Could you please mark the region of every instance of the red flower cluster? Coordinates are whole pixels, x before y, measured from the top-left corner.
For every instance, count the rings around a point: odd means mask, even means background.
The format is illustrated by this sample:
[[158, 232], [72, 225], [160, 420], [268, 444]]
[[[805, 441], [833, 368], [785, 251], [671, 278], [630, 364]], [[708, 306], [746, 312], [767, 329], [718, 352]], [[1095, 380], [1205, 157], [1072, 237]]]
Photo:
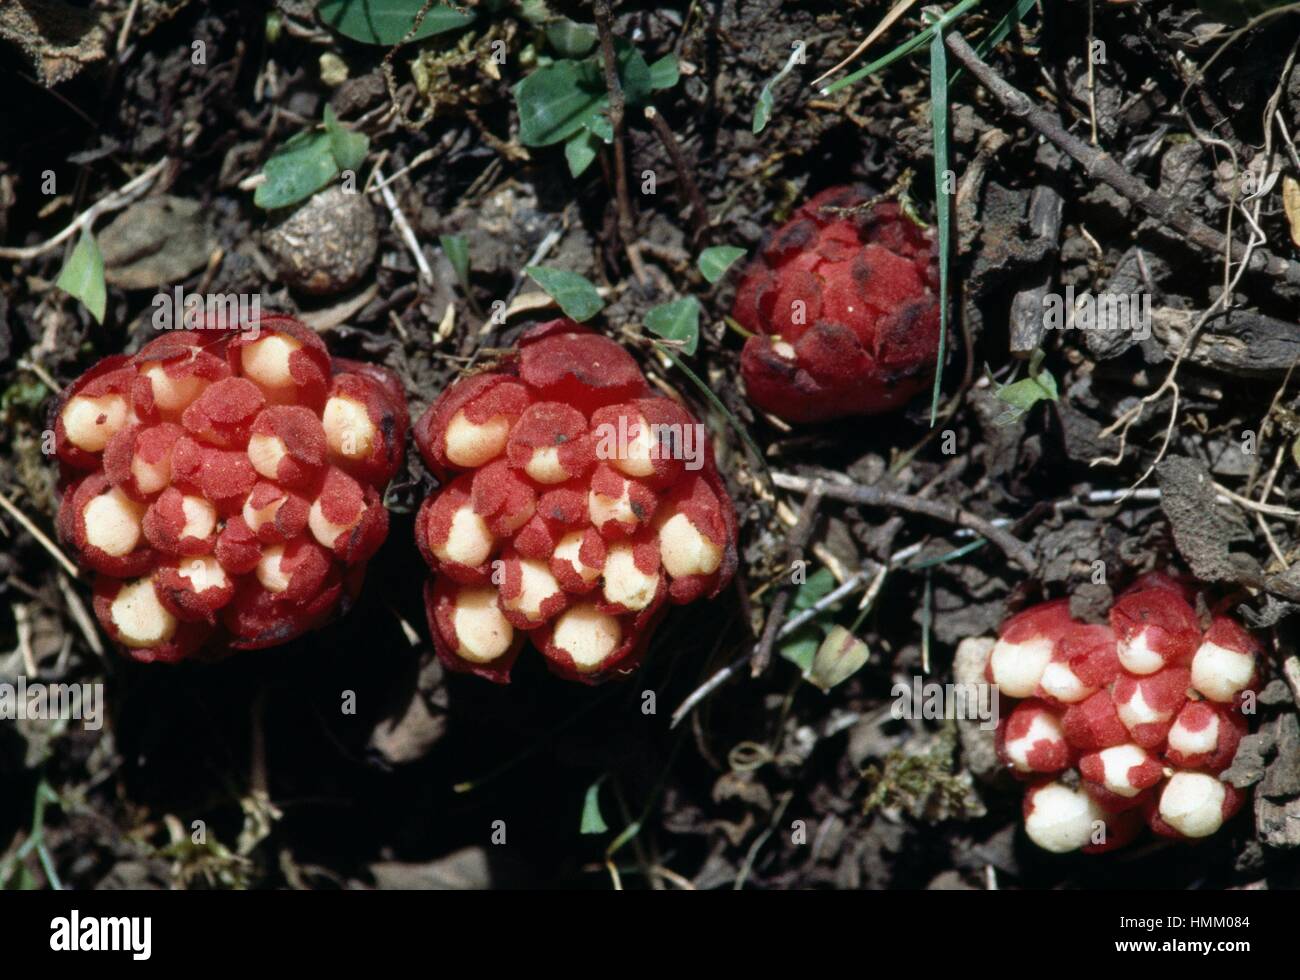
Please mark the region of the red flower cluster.
[[[1190, 588], [1166, 575], [1146, 575], [1113, 603], [1108, 626], [1077, 623], [1070, 616], [1068, 600], [1050, 601], [1019, 613], [1005, 622], [987, 663], [986, 676], [1005, 696], [1020, 700], [1000, 724], [997, 744], [1004, 763], [1032, 784], [1025, 798], [1025, 824], [1029, 837], [1046, 850], [1099, 852], [1125, 845], [1145, 826], [1165, 836], [1192, 840], [1213, 834], [1242, 806], [1242, 794], [1217, 776], [1230, 765], [1248, 724], [1241, 707], [1259, 682], [1259, 643], [1238, 623], [1220, 610], [1203, 630]], [[1078, 777], [1060, 778], [1074, 768]]]
[[448, 667], [505, 684], [526, 636], [532, 639], [556, 674], [591, 684], [632, 671], [668, 601], [680, 604], [716, 594], [731, 578], [737, 561], [735, 513], [701, 425], [675, 401], [653, 394], [632, 357], [615, 342], [562, 318], [533, 328], [521, 339], [518, 361], [503, 369], [462, 379], [447, 389], [416, 424], [415, 437], [423, 458], [443, 485], [422, 507], [416, 519], [416, 542], [435, 575], [425, 588], [427, 615], [438, 655]]
[[266, 316], [239, 329], [204, 329], [169, 333], [149, 343], [137, 355], [104, 358], [73, 384], [55, 408], [55, 447], [63, 466], [59, 533], [81, 564], [97, 572], [93, 608], [106, 631], [136, 660], [175, 662], [201, 653], [274, 646], [320, 625], [360, 589], [366, 561], [387, 536], [387, 516], [379, 493], [402, 462], [407, 416], [404, 392], [394, 375], [376, 366], [332, 358], [317, 334], [289, 316]]
[[735, 295], [733, 318], [754, 334], [743, 347], [741, 366], [750, 400], [761, 409], [790, 422], [817, 422], [849, 416], [879, 413], [899, 407], [925, 388], [933, 374], [940, 334], [937, 270], [931, 237], [907, 218], [895, 202], [880, 203], [859, 213], [846, 214], [827, 209], [847, 209], [863, 205], [863, 195], [849, 186], [824, 191], [801, 207], [792, 219], [778, 230], [747, 269]]

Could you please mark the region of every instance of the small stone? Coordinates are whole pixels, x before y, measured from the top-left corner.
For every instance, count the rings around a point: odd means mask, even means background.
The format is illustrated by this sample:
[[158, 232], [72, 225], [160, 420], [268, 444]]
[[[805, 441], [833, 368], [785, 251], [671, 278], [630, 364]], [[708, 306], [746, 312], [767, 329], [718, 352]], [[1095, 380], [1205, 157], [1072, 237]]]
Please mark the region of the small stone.
[[332, 295], [349, 289], [363, 278], [374, 262], [378, 247], [378, 230], [372, 207], [362, 194], [334, 186], [318, 192], [284, 221], [266, 234], [265, 244], [283, 281], [293, 289], [314, 295]]
[[348, 65], [338, 55], [331, 52], [321, 53], [319, 60], [321, 82], [332, 88], [340, 85], [347, 80], [349, 73]]

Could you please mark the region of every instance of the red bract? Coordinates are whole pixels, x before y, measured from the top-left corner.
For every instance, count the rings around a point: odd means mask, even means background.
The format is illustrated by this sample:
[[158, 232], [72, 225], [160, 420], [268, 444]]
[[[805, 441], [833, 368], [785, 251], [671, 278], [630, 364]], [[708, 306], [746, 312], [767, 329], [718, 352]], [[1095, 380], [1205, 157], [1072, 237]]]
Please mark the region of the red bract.
[[1012, 706], [998, 728], [997, 747], [1002, 759], [1019, 778], [1035, 780], [1025, 799], [1025, 826], [1031, 840], [1048, 851], [1106, 852], [1133, 840], [1144, 825], [1165, 836], [1193, 839], [1211, 835], [1242, 806], [1242, 794], [1218, 777], [1229, 766], [1248, 727], [1247, 695], [1259, 683], [1258, 643], [1240, 624], [1222, 612], [1207, 618], [1204, 630], [1192, 585], [1162, 574], [1146, 575], [1114, 602], [1108, 626], [1080, 624], [1070, 617], [1068, 600], [1044, 602], [1007, 619], [990, 654], [985, 674]]
[[61, 536], [83, 565], [97, 572], [94, 608], [106, 631], [137, 661], [169, 661], [278, 644], [323, 624], [359, 591], [366, 561], [386, 537], [387, 519], [380, 493], [401, 463], [407, 422], [405, 399], [399, 381], [383, 368], [332, 359], [319, 336], [289, 316], [268, 316], [239, 328], [178, 331], [153, 340], [136, 355], [107, 358], [74, 382], [55, 410], [56, 453], [63, 466], [63, 494], [58, 523]]
[[735, 513], [702, 426], [681, 405], [653, 393], [632, 357], [615, 342], [562, 318], [536, 327], [522, 337], [518, 359], [494, 372], [462, 379], [448, 388], [415, 425], [416, 444], [442, 487], [424, 503], [416, 519], [416, 544], [435, 574], [425, 589], [428, 618], [438, 656], [450, 668], [505, 684], [526, 637], [531, 639], [555, 674], [590, 684], [628, 674], [636, 667], [668, 602], [681, 604], [717, 594], [731, 578], [737, 561]]
[[927, 387], [934, 371], [941, 327], [933, 237], [912, 222], [895, 202], [878, 203], [863, 210], [865, 196], [851, 187], [825, 190], [801, 207], [773, 236], [745, 272], [736, 292], [732, 316], [754, 335], [744, 345], [741, 364], [749, 398], [758, 408], [791, 422], [816, 422], [849, 416], [880, 413], [898, 408]]

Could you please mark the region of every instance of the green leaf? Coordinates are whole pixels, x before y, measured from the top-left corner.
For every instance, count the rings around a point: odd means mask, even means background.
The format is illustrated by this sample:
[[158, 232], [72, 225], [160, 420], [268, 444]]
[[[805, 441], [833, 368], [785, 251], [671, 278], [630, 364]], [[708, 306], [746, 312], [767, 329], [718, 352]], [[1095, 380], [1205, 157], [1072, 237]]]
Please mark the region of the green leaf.
[[[391, 46], [403, 41], [414, 23], [416, 15], [423, 6], [423, 0], [321, 0], [317, 10], [321, 22], [344, 36], [364, 43]], [[464, 27], [474, 20], [474, 13], [462, 13], [436, 2], [426, 13], [420, 27], [410, 40], [418, 40]]]
[[584, 172], [596, 158], [599, 141], [597, 137], [590, 132], [585, 130], [571, 136], [565, 143], [565, 154], [571, 175], [576, 178]]
[[779, 79], [779, 75], [765, 83], [757, 101], [752, 122], [752, 133], [756, 135], [765, 128], [770, 118], [773, 106], [772, 86]]
[[701, 253], [697, 260], [697, 267], [708, 283], [717, 283], [725, 274], [732, 264], [746, 254], [746, 250], [735, 246], [720, 245], [707, 248]]
[[603, 834], [609, 830], [600, 809], [599, 798], [599, 790], [606, 777], [602, 776], [589, 786], [586, 792], [581, 816], [580, 829], [580, 834]]
[[1057, 401], [1058, 395], [1055, 380], [1049, 373], [1043, 372], [1035, 377], [1025, 378], [1005, 386], [998, 390], [997, 397], [1014, 408], [1025, 411], [1040, 401]]
[[564, 58], [581, 58], [589, 54], [595, 47], [598, 42], [598, 33], [590, 26], [577, 23], [567, 18], [560, 18], [546, 26], [545, 33], [547, 41], [551, 48]]
[[332, 107], [327, 104], [324, 111], [324, 125], [330, 141], [330, 149], [340, 171], [355, 171], [361, 167], [369, 148], [369, 138], [363, 134], [355, 132], [343, 126], [339, 123]]
[[454, 269], [458, 282], [464, 290], [468, 291], [469, 281], [469, 253], [467, 240], [464, 236], [456, 235], [441, 235], [439, 239], [440, 245]]
[[[582, 129], [591, 129], [607, 141], [612, 138], [612, 129], [602, 116], [608, 106], [608, 93], [599, 54], [582, 61], [562, 59], [538, 68], [516, 85], [513, 91], [520, 118], [520, 141], [526, 146], [547, 146], [566, 140]], [[630, 106], [644, 101], [651, 92], [651, 72], [643, 57], [631, 46], [620, 43], [616, 55], [618, 70], [626, 104]]]
[[103, 257], [93, 236], [87, 228], [83, 228], [81, 237], [60, 273], [56, 282], [57, 287], [82, 302], [98, 322], [102, 324], [106, 308], [106, 290]]
[[280, 147], [267, 161], [263, 169], [266, 180], [255, 191], [254, 204], [267, 210], [292, 205], [304, 200], [330, 182], [340, 171], [333, 153], [330, 135], [326, 132], [309, 131], [296, 135]]
[[675, 55], [669, 54], [660, 59], [649, 66], [651, 88], [656, 91], [672, 87], [678, 83], [680, 72], [678, 60]]
[[527, 146], [546, 146], [565, 140], [585, 128], [590, 117], [600, 112], [608, 102], [603, 83], [593, 89], [590, 69], [583, 63], [560, 59], [548, 66], [539, 67], [515, 86], [514, 93], [520, 118], [520, 141]]
[[613, 126], [607, 115], [601, 113], [591, 117], [586, 125], [586, 131], [607, 145], [612, 143], [614, 136]]
[[604, 303], [594, 285], [581, 275], [570, 271], [530, 265], [525, 271], [549, 295], [557, 302], [565, 314], [576, 321], [583, 322], [591, 318], [603, 308]]
[[752, 125], [752, 133], [756, 135], [764, 129], [769, 121], [774, 104], [773, 92], [777, 84], [788, 75], [799, 61], [802, 51], [802, 47], [797, 46], [781, 69], [763, 85], [755, 109]]
[[792, 608], [797, 612], [804, 611], [811, 608], [832, 591], [836, 585], [836, 579], [828, 568], [820, 568], [800, 583], [792, 601]]
[[995, 424], [1004, 425], [1013, 422], [1040, 401], [1058, 401], [1058, 390], [1054, 377], [1048, 372], [1040, 369], [1045, 356], [1040, 348], [1031, 355], [1028, 377], [999, 388], [996, 393], [997, 397], [1011, 407], [995, 420]]
[[948, 305], [950, 237], [950, 198], [946, 188], [948, 167], [948, 78], [944, 32], [941, 26], [934, 34], [930, 49], [932, 129], [937, 222], [937, 244], [939, 276], [940, 329], [932, 393], [930, 423], [932, 428], [936, 423], [941, 391], [948, 322]]
[[654, 88], [651, 70], [644, 58], [635, 47], [620, 41], [616, 41], [616, 62], [626, 105], [639, 105], [647, 99]]
[[805, 677], [811, 672], [817, 651], [822, 641], [822, 629], [810, 623], [800, 627], [779, 642], [778, 655], [796, 666]]
[[681, 342], [680, 350], [687, 356], [693, 355], [698, 347], [700, 305], [694, 297], [687, 297], [656, 306], [649, 310], [644, 317], [644, 325], [650, 332], [665, 339]]
[[[795, 664], [805, 676], [810, 673], [817, 652], [822, 643], [825, 630], [830, 624], [831, 610], [827, 609], [820, 615], [779, 641], [778, 653], [782, 658]], [[804, 611], [812, 607], [835, 587], [837, 581], [828, 569], [820, 568], [800, 584], [792, 601], [792, 607], [795, 612]]]

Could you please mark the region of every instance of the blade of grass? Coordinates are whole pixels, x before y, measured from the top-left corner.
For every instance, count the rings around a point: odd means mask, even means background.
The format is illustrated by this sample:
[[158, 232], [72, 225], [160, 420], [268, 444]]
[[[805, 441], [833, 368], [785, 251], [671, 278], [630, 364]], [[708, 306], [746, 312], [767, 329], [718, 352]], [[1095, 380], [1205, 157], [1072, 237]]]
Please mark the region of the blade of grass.
[[912, 570], [926, 569], [952, 561], [971, 553], [988, 543], [984, 538], [979, 538], [971, 542], [942, 555], [910, 563], [907, 567]]
[[948, 82], [946, 48], [941, 18], [930, 45], [931, 75], [931, 99], [936, 212], [937, 216], [938, 252], [940, 287], [940, 333], [933, 388], [930, 420], [931, 428], [936, 424], [942, 384], [942, 375], [945, 358], [948, 320], [948, 287], [950, 232], [950, 205], [945, 176], [948, 170]]
[[900, 45], [878, 60], [821, 90], [821, 95], [828, 96], [862, 79], [871, 75], [932, 41], [936, 34], [941, 34], [946, 27], [956, 19], [979, 4], [983, 0], [963, 0], [912, 38]]
[[[1027, 13], [1036, 5], [1037, 0], [1017, 0], [976, 46], [976, 52], [982, 58], [1008, 36], [1013, 27], [1022, 21]], [[954, 84], [964, 71], [964, 67], [960, 65], [950, 78], [950, 85]]]
[[869, 47], [903, 15], [917, 0], [898, 0], [884, 17], [860, 44], [847, 56], [834, 66], [816, 78], [812, 83], [815, 87], [828, 77], [838, 72], [855, 59]]

